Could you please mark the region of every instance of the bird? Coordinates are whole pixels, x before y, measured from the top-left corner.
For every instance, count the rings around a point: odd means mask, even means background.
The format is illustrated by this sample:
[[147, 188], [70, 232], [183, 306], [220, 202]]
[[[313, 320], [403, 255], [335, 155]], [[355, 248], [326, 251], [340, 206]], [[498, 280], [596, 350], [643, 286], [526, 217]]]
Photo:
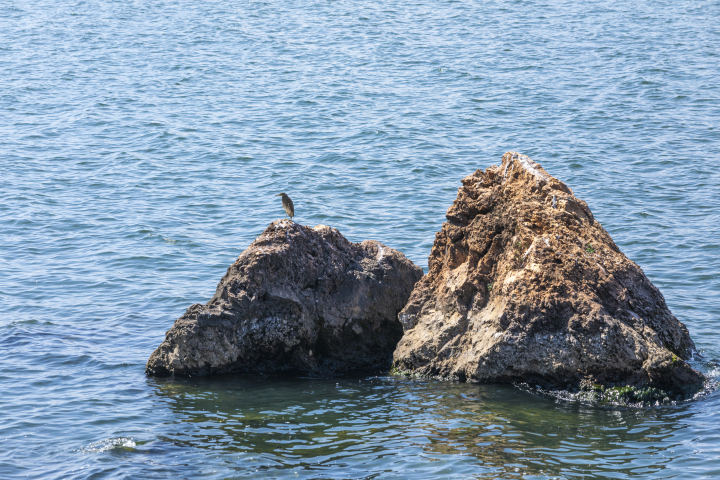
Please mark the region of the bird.
[[285, 193], [281, 193], [274, 196], [281, 196], [282, 201], [282, 205], [287, 215], [289, 215], [292, 222], [292, 217], [294, 217], [294, 208], [293, 203], [289, 196]]

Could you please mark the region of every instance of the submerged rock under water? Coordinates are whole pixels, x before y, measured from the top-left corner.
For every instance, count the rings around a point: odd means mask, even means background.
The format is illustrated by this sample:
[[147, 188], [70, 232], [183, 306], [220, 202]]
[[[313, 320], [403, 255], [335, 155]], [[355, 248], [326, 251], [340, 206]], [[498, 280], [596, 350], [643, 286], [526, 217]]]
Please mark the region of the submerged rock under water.
[[688, 398], [701, 389], [706, 378], [687, 363], [695, 347], [686, 327], [670, 312], [660, 291], [650, 282], [639, 266], [627, 258], [595, 219], [587, 204], [573, 195], [573, 191], [526, 156], [512, 151], [503, 156], [501, 165], [479, 170], [462, 180], [463, 184], [433, 245], [429, 260], [429, 273], [416, 285], [408, 304], [399, 315], [405, 332], [394, 354], [395, 370], [445, 378], [500, 382], [524, 382], [549, 388], [583, 390], [583, 385], [596, 386], [593, 394], [620, 388], [649, 397]]

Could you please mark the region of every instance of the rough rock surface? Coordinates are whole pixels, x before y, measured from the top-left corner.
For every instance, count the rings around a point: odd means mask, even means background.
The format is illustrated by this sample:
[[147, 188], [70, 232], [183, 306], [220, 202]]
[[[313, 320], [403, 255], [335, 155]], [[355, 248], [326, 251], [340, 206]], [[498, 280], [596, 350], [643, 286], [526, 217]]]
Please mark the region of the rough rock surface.
[[394, 354], [394, 365], [398, 370], [431, 376], [481, 381], [524, 382], [550, 388], [579, 388], [583, 386], [625, 386], [663, 389], [668, 395], [688, 397], [702, 387], [705, 378], [686, 363], [695, 348], [685, 326], [670, 312], [660, 291], [650, 282], [638, 265], [628, 259], [596, 220], [585, 202], [575, 197], [570, 189], [526, 156], [511, 151], [503, 156], [502, 163], [464, 178], [456, 200], [446, 213], [447, 221], [437, 234], [429, 259], [429, 272], [416, 286], [407, 305], [399, 315], [405, 332]]
[[390, 365], [393, 351], [403, 332], [397, 316], [407, 301], [415, 283], [422, 277], [422, 271], [402, 254], [375, 241], [352, 244], [335, 229], [325, 226], [310, 228], [288, 221], [275, 221], [239, 257], [220, 282], [213, 298], [205, 305], [193, 304], [167, 333], [164, 342], [153, 352], [145, 367], [149, 375], [201, 375], [216, 372], [258, 372], [293, 371], [322, 375], [348, 370]]

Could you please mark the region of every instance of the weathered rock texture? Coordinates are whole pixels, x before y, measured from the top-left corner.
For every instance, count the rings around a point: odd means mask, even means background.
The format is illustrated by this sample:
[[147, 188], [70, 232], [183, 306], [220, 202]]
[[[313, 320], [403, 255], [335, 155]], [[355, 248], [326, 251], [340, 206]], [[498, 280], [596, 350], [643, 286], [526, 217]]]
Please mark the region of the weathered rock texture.
[[650, 282], [638, 265], [628, 259], [596, 220], [585, 202], [575, 197], [570, 189], [526, 156], [511, 151], [503, 156], [502, 163], [464, 178], [456, 200], [446, 214], [448, 220], [437, 235], [429, 258], [429, 273], [416, 285], [408, 304], [399, 315], [406, 331], [394, 354], [394, 366], [399, 370], [434, 376], [483, 381], [526, 382], [552, 388], [577, 388], [584, 385], [651, 387], [665, 390], [670, 395], [689, 396], [701, 387], [705, 378], [686, 363], [695, 348], [685, 326], [670, 312], [660, 291]]
[[322, 375], [348, 370], [390, 365], [393, 351], [402, 335], [402, 327], [396, 316], [406, 303], [415, 283], [421, 278], [423, 272], [402, 254], [375, 241], [367, 241], [357, 244], [348, 241], [335, 229], [325, 226], [311, 228], [283, 220], [272, 223], [228, 270], [218, 286], [214, 297], [205, 305], [193, 304], [167, 333], [165, 341], [152, 353], [145, 370], [152, 376], [199, 374], [218, 372], [259, 372], [294, 371]]

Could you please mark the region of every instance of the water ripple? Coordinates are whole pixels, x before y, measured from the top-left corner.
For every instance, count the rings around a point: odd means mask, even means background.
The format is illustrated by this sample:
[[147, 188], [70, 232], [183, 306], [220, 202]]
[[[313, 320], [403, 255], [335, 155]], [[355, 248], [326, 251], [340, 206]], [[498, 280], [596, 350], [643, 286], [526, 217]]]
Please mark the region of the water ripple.
[[388, 377], [329, 380], [255, 377], [154, 381], [143, 377], [144, 363], [173, 321], [192, 303], [208, 301], [229, 264], [283, 211], [274, 194], [284, 190], [292, 196], [300, 224], [331, 224], [353, 241], [375, 239], [400, 250], [425, 269], [431, 244], [464, 176], [498, 162], [505, 150], [523, 151], [573, 188], [621, 247], [661, 289], [672, 311], [687, 325], [703, 356], [695, 364], [718, 379], [720, 298], [720, 174], [717, 167], [719, 136], [720, 5], [716, 2], [473, 2], [469, 1], [295, 2], [118, 2], [0, 4], [0, 173], [0, 305], [0, 476], [39, 478], [343, 478], [397, 478], [710, 477], [720, 475], [719, 394], [714, 390], [689, 403], [645, 409], [603, 409], [506, 386], [453, 384]]

